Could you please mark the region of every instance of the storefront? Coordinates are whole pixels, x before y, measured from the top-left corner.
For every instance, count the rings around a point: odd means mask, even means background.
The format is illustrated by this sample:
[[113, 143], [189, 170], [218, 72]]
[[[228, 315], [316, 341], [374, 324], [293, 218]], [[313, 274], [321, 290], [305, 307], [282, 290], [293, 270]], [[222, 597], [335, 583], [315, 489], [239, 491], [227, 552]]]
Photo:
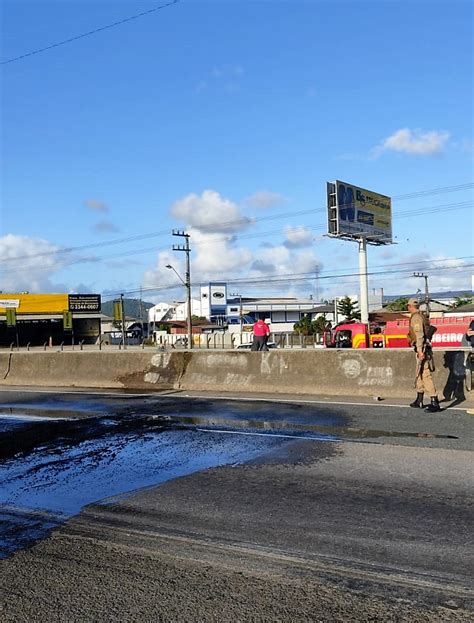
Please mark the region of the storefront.
[[95, 343], [101, 332], [101, 296], [96, 294], [31, 294], [0, 294], [0, 347], [14, 345], [25, 346], [29, 344], [33, 346], [48, 344]]

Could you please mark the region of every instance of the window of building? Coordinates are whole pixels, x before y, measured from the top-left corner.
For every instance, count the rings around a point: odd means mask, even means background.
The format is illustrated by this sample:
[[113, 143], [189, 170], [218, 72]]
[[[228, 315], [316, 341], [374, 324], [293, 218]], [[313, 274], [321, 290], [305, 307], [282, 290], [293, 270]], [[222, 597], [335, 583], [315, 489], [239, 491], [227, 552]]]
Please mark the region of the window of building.
[[285, 322], [286, 320], [286, 316], [285, 311], [273, 311], [271, 315], [272, 322]]

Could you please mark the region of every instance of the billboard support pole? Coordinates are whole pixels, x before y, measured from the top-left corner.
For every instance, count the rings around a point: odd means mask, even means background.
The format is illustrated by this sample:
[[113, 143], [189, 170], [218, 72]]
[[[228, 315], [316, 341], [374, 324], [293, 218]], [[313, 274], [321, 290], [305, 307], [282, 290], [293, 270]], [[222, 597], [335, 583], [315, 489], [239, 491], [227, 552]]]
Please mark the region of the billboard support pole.
[[360, 302], [361, 322], [367, 325], [369, 321], [368, 302], [368, 286], [367, 263], [367, 245], [365, 236], [361, 236], [358, 241], [359, 243], [359, 269], [360, 291]]

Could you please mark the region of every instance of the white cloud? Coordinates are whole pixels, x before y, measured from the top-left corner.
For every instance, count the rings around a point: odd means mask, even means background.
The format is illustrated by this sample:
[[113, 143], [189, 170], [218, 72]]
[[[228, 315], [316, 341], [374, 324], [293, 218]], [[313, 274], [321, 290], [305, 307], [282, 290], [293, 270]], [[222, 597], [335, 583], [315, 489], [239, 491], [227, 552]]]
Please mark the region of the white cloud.
[[255, 257], [251, 270], [262, 275], [270, 275], [286, 271], [290, 258], [290, 252], [288, 248], [282, 245], [265, 248]]
[[[171, 251], [164, 251], [159, 253], [155, 267], [149, 269], [144, 273], [143, 280], [143, 284], [144, 288], [165, 288], [171, 286], [175, 286], [182, 289], [182, 284], [174, 271], [166, 268], [167, 265], [172, 265], [184, 280], [185, 272], [184, 259], [180, 256], [185, 254], [172, 253]], [[165, 295], [161, 296], [157, 291], [156, 297], [160, 300], [169, 298]]]
[[218, 79], [228, 77], [232, 77], [241, 76], [244, 72], [244, 68], [240, 65], [225, 65], [221, 66], [217, 66], [212, 69], [211, 74], [214, 78]]
[[372, 151], [372, 155], [376, 157], [387, 151], [392, 151], [414, 155], [433, 155], [441, 152], [444, 148], [450, 136], [449, 132], [442, 130], [423, 131], [418, 129], [412, 130], [408, 128], [404, 128], [398, 130], [384, 140], [376, 147]]
[[[249, 249], [234, 246], [232, 238], [219, 233], [212, 233], [204, 232], [194, 229], [189, 229], [192, 253], [191, 262], [191, 280], [194, 285], [214, 280], [228, 279], [244, 272], [248, 268], [253, 256]], [[143, 280], [144, 287], [166, 287], [174, 285], [179, 289], [183, 287], [178, 277], [174, 271], [166, 268], [167, 265], [172, 265], [184, 280], [185, 270], [184, 253], [166, 251], [159, 253], [156, 266], [145, 272]], [[164, 293], [159, 300], [170, 298]]]
[[429, 288], [431, 292], [450, 290], [460, 290], [471, 291], [471, 286], [472, 268], [469, 266], [470, 260], [459, 259], [455, 258], [447, 258], [444, 256], [438, 256], [432, 259], [433, 264], [433, 268], [424, 271], [429, 274]]
[[23, 291], [36, 292], [49, 292], [58, 288], [51, 281], [52, 275], [60, 270], [64, 260], [58, 254], [61, 248], [44, 239], [9, 234], [0, 238], [0, 260], [2, 264], [2, 273], [0, 289], [5, 292], [19, 292]]
[[225, 232], [232, 232], [244, 229], [251, 223], [250, 219], [242, 215], [237, 205], [230, 200], [222, 197], [217, 191], [211, 190], [206, 190], [200, 195], [192, 193], [174, 203], [171, 209], [171, 213], [173, 217], [183, 222], [188, 226], [199, 230], [202, 232], [208, 231]]
[[84, 201], [85, 206], [89, 209], [94, 212], [105, 213], [109, 211], [109, 210], [108, 206], [104, 203], [100, 201], [93, 199], [89, 199]]
[[200, 281], [227, 278], [240, 273], [247, 268], [253, 257], [251, 251], [243, 247], [238, 247], [234, 245], [232, 239], [221, 234], [223, 233], [209, 233], [196, 230], [190, 230], [191, 238], [193, 242], [193, 248], [195, 252], [192, 269], [194, 273]]
[[[211, 280], [225, 280], [232, 284], [232, 279], [248, 276], [262, 278], [261, 288], [268, 291], [265, 277], [282, 274], [288, 276], [296, 272], [305, 272], [315, 275], [321, 268], [321, 263], [311, 250], [297, 250], [311, 243], [312, 236], [309, 230], [303, 227], [287, 227], [285, 240], [277, 246], [262, 246], [256, 251], [240, 246], [238, 237], [234, 233], [252, 224], [248, 218], [243, 217], [237, 205], [229, 199], [222, 197], [216, 190], [206, 190], [200, 195], [193, 193], [186, 196], [173, 204], [170, 214], [184, 223], [186, 232], [190, 234], [191, 260], [191, 276], [193, 284], [205, 283]], [[156, 266], [146, 271], [143, 278], [144, 287], [175, 287], [175, 293], [165, 290], [155, 296], [160, 300], [167, 300], [178, 293], [183, 287], [175, 273], [165, 268], [167, 264], [173, 265], [184, 279], [184, 253], [166, 252], [159, 253]], [[274, 286], [274, 292], [287, 292], [294, 289], [308, 290], [308, 283], [287, 281]], [[274, 193], [270, 196], [257, 193], [257, 201], [267, 203], [276, 199], [281, 200], [281, 196]], [[252, 287], [245, 285], [246, 289]]]
[[303, 226], [287, 226], [284, 231], [285, 231], [285, 240], [284, 245], [288, 248], [298, 248], [305, 247], [311, 245], [313, 237], [311, 231], [307, 228]]
[[[277, 275], [290, 278], [295, 274], [295, 278], [306, 277], [311, 279], [313, 275], [319, 274], [322, 268], [322, 263], [311, 250], [296, 251], [284, 245], [280, 245], [269, 248], [264, 248], [255, 258], [251, 267], [251, 276], [269, 277]], [[298, 289], [300, 287], [304, 289], [308, 289], [307, 282], [303, 281], [299, 282], [290, 280], [285, 285], [285, 282], [276, 286], [276, 290]]]
[[246, 198], [243, 203], [248, 206], [255, 208], [262, 209], [268, 209], [287, 202], [287, 199], [281, 194], [265, 190], [261, 190]]
[[107, 219], [103, 219], [94, 224], [92, 228], [94, 232], [101, 233], [115, 233], [120, 231], [118, 226], [111, 221]]

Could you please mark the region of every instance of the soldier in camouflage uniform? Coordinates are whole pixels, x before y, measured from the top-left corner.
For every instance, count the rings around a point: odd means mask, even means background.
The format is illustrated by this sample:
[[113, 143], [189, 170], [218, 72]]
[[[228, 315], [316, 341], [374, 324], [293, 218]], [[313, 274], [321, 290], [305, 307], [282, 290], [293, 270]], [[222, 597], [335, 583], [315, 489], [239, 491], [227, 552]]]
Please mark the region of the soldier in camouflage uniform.
[[437, 412], [441, 410], [439, 403], [435, 386], [432, 377], [431, 368], [432, 362], [431, 347], [427, 339], [427, 331], [429, 328], [429, 322], [419, 310], [419, 303], [417, 299], [412, 298], [408, 300], [407, 309], [411, 313], [408, 338], [411, 346], [413, 346], [416, 354], [417, 365], [416, 372], [415, 384], [417, 392], [417, 398], [409, 406], [416, 408], [423, 408], [423, 397], [426, 390], [431, 399], [431, 404], [426, 407], [425, 411], [432, 413]]

